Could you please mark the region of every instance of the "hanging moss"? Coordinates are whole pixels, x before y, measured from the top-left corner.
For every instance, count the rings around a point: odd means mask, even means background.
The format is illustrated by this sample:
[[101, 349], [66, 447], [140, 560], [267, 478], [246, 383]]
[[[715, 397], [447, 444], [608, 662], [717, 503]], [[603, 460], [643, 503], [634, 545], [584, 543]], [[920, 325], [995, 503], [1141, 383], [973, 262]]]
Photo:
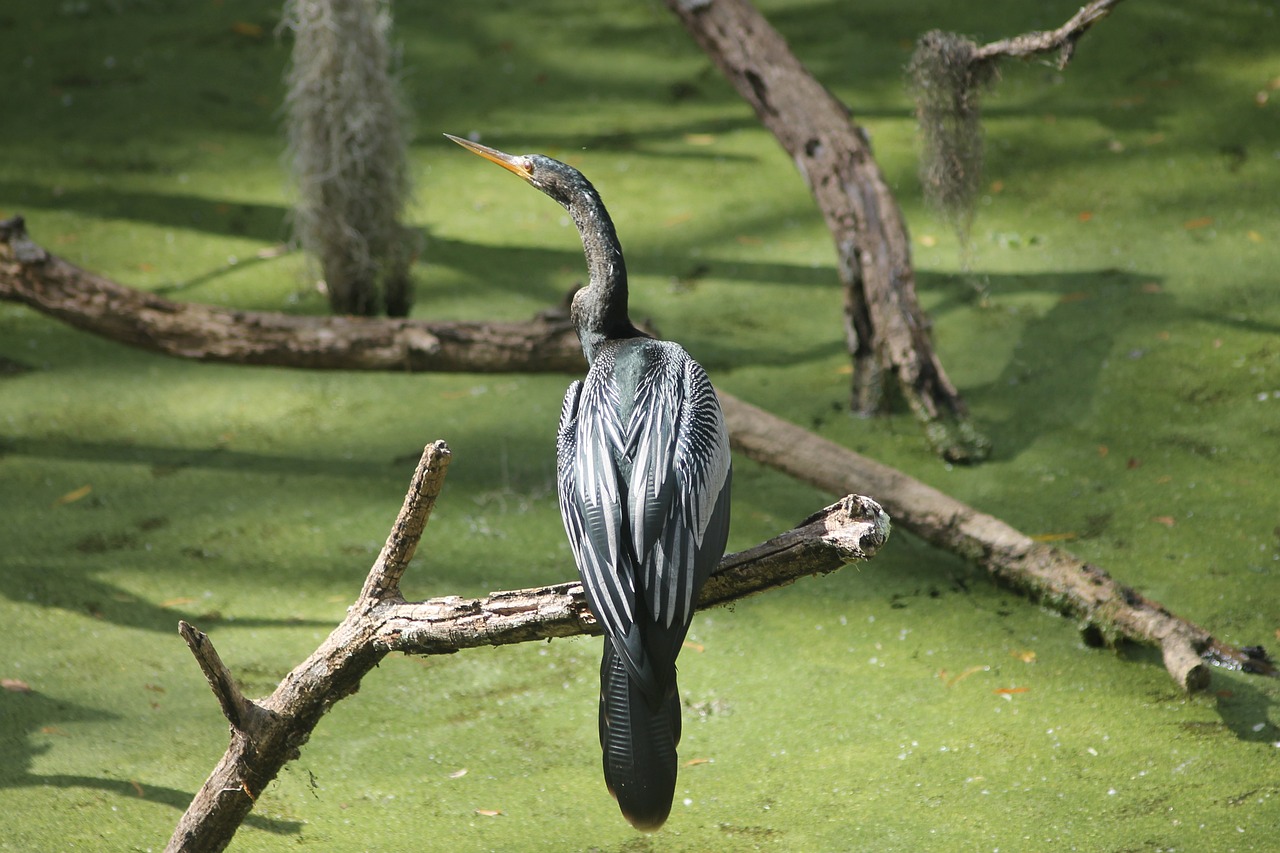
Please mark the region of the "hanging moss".
[[286, 107], [290, 160], [299, 195], [293, 218], [296, 238], [321, 268], [333, 312], [343, 314], [372, 315], [384, 310], [394, 316], [407, 315], [411, 302], [409, 268], [416, 250], [414, 235], [399, 222], [409, 194], [405, 114], [395, 78], [390, 74], [393, 58], [388, 38], [393, 21], [388, 0], [287, 0], [282, 25], [296, 34], [291, 65], [287, 73]]
[[926, 198], [939, 209], [955, 229], [962, 244], [967, 244], [982, 180], [983, 152], [980, 101], [981, 90], [995, 79], [997, 69], [993, 63], [975, 60], [976, 43], [955, 34], [934, 29], [919, 39], [908, 69], [923, 141], [920, 176]]

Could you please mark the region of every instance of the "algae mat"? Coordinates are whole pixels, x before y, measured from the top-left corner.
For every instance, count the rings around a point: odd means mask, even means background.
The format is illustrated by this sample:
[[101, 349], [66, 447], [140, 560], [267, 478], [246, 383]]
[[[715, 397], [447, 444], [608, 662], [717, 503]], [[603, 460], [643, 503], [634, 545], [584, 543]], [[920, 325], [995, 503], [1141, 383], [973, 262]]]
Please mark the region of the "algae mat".
[[[911, 224], [922, 293], [941, 355], [997, 449], [988, 465], [950, 470], [930, 455], [909, 417], [851, 420], [831, 246], [798, 175], [668, 14], [657, 4], [568, 2], [397, 8], [405, 84], [416, 118], [413, 224], [424, 231], [417, 316], [522, 319], [554, 302], [583, 273], [578, 239], [556, 205], [458, 150], [439, 133], [475, 133], [507, 150], [545, 151], [585, 170], [612, 209], [633, 270], [633, 311], [694, 352], [723, 388], [1070, 549], [1233, 643], [1279, 643], [1280, 303], [1280, 28], [1273, 3], [1130, 1], [1083, 39], [1071, 68], [1011, 64], [985, 102], [988, 162], [970, 254], [918, 200], [915, 133], [901, 73], [914, 38], [936, 26], [990, 39], [1060, 24], [1076, 3], [762, 3], [801, 57], [863, 120]], [[687, 718], [677, 805], [666, 829], [643, 837], [624, 824], [600, 783], [595, 733], [597, 640], [580, 639], [429, 659], [390, 658], [328, 716], [236, 836], [232, 850], [1143, 850], [1273, 850], [1280, 842], [1278, 685], [1223, 671], [1203, 696], [1183, 697], [1147, 651], [1086, 649], [1075, 626], [991, 586], [981, 574], [899, 532], [876, 561], [699, 616], [682, 662]], [[0, 679], [0, 844], [3, 851], [158, 850], [225, 745], [226, 726], [175, 629], [181, 617], [209, 632], [250, 696], [265, 693], [340, 620], [393, 520], [421, 445], [442, 437], [456, 452], [442, 500], [404, 585], [409, 597], [478, 593], [571, 577], [553, 489], [553, 430], [567, 377], [324, 374], [182, 363], [97, 340], [13, 305], [0, 305]], [[0, 10], [0, 52], [8, 67], [0, 97], [0, 215], [25, 214], [36, 240], [83, 267], [178, 298], [298, 314], [325, 310], [302, 259], [269, 251], [288, 235], [279, 110], [288, 43], [272, 37], [275, 9], [242, 0], [13, 1]], [[731, 547], [742, 548], [795, 523], [829, 498], [739, 459]]]

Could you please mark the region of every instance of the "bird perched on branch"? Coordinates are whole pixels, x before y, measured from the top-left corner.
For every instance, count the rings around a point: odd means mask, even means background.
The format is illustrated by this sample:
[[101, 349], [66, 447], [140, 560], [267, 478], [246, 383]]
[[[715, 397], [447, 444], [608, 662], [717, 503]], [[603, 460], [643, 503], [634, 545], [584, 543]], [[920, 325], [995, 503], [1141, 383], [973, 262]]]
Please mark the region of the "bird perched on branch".
[[558, 485], [561, 513], [591, 611], [603, 628], [604, 646], [601, 668], [600, 731], [605, 780], [626, 818], [639, 830], [656, 830], [667, 820], [674, 795], [682, 711], [676, 683], [676, 659], [688, 630], [701, 587], [723, 555], [728, 535], [731, 469], [727, 431], [717, 397], [703, 368], [676, 343], [657, 340], [636, 329], [628, 315], [627, 277], [622, 251], [611, 219], [593, 185], [573, 167], [543, 155], [511, 155], [452, 135], [448, 138], [517, 175], [564, 206], [580, 231], [590, 280], [574, 297], [571, 312], [589, 367], [585, 380], [572, 382], [565, 397], [557, 435]]

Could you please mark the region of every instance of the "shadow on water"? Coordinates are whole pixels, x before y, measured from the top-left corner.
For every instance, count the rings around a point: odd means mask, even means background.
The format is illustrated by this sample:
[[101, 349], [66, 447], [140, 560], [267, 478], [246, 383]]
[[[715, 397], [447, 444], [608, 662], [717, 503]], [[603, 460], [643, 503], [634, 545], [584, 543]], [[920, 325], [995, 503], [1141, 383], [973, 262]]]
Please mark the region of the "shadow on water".
[[[36, 691], [0, 690], [0, 741], [3, 759], [0, 763], [0, 789], [31, 787], [75, 788], [99, 791], [119, 797], [163, 804], [181, 812], [191, 803], [194, 793], [146, 783], [145, 779], [123, 779], [77, 774], [38, 774], [30, 771], [35, 759], [54, 750], [54, 745], [33, 743], [33, 735], [55, 736], [63, 733], [59, 725], [106, 722], [118, 718], [116, 714], [59, 700]], [[296, 821], [274, 819], [252, 813], [246, 820], [247, 825], [276, 834], [294, 834], [299, 832], [302, 824]]]
[[[1085, 416], [1110, 358], [1142, 358], [1142, 349], [1116, 355], [1117, 342], [1131, 336], [1131, 327], [1168, 318], [1175, 310], [1172, 298], [1160, 290], [1159, 277], [1108, 269], [1087, 272], [982, 276], [990, 305], [968, 309], [974, 293], [967, 276], [942, 276], [926, 273], [920, 276], [922, 290], [942, 291], [948, 295], [930, 312], [937, 317], [965, 309], [974, 328], [964, 330], [981, 346], [984, 339], [1009, 353], [997, 377], [985, 383], [966, 386], [960, 390], [983, 420], [978, 426], [994, 441], [994, 459], [1013, 459], [1046, 432], [1079, 424]], [[1048, 310], [1025, 306], [1025, 297], [1054, 297]]]

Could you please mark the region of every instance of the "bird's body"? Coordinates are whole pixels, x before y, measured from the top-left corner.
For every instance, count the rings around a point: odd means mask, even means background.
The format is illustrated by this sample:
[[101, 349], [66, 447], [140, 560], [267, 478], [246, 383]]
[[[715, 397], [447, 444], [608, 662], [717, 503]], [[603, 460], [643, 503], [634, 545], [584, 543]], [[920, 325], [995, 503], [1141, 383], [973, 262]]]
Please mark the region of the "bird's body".
[[584, 380], [572, 383], [565, 397], [557, 437], [557, 477], [561, 513], [592, 613], [603, 628], [604, 646], [601, 668], [600, 733], [606, 782], [627, 819], [639, 829], [656, 829], [666, 821], [674, 795], [681, 724], [675, 665], [702, 587], [723, 554], [728, 534], [731, 471], [727, 432], [717, 398], [705, 371], [676, 343], [656, 340], [638, 331], [628, 318], [625, 264], [611, 220], [592, 185], [572, 167], [539, 155], [515, 157], [453, 137], [460, 144], [516, 173], [560, 202], [571, 214], [582, 237], [591, 282], [574, 296], [572, 315], [590, 367]]

